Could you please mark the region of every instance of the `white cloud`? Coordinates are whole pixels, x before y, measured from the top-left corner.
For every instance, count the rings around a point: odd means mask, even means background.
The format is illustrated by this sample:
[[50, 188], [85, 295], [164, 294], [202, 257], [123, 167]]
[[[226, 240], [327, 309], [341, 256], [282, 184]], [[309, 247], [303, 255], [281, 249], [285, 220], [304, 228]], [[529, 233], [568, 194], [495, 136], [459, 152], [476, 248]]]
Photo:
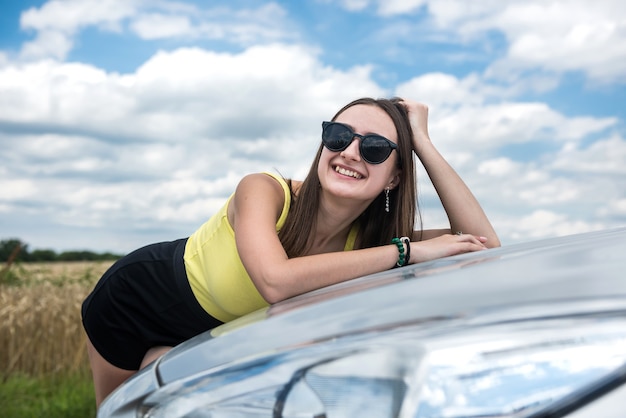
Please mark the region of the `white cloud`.
[[626, 176], [623, 168], [624, 158], [624, 139], [611, 135], [607, 139], [598, 141], [585, 149], [579, 144], [567, 142], [558, 150], [540, 155], [528, 162], [521, 162], [502, 157], [480, 161], [480, 153], [474, 156], [479, 162], [475, 172], [470, 164], [460, 166], [464, 177], [487, 210], [492, 215], [498, 231], [506, 240], [524, 241], [541, 237], [578, 233], [626, 224], [625, 202], [626, 196]]
[[54, 30], [69, 34], [73, 34], [82, 27], [93, 25], [105, 27], [109, 29], [116, 28], [119, 21], [134, 14], [142, 1], [132, 0], [100, 0], [96, 2], [85, 0], [52, 0], [45, 3], [39, 8], [31, 8], [23, 13], [20, 21], [22, 29], [31, 29], [39, 31], [48, 30]]
[[614, 198], [607, 202], [606, 205], [602, 206], [598, 209], [598, 215], [604, 218], [611, 218], [616, 217], [621, 219], [624, 221], [624, 225], [626, 225], [626, 197], [620, 197], [618, 198]]
[[43, 30], [38, 32], [36, 37], [33, 41], [25, 43], [23, 46], [20, 54], [22, 59], [27, 60], [35, 60], [44, 57], [48, 57], [61, 60], [65, 58], [69, 52], [73, 49], [74, 45], [73, 37], [60, 31], [50, 30]]
[[23, 13], [21, 19], [21, 29], [35, 32], [35, 39], [24, 44], [21, 53], [21, 59], [28, 60], [43, 58], [52, 58], [63, 61], [74, 46], [74, 39], [82, 29], [92, 26], [104, 31], [123, 33], [127, 25], [140, 39], [151, 40], [171, 38], [219, 40], [246, 46], [258, 43], [282, 41], [294, 38], [293, 31], [286, 22], [286, 14], [280, 5], [273, 3], [264, 4], [254, 9], [232, 9], [221, 7], [202, 9], [180, 3], [167, 1], [151, 2], [140, 0], [104, 0], [96, 2], [89, 0], [50, 0], [39, 8], [31, 8]]
[[175, 38], [220, 40], [239, 45], [246, 45], [282, 41], [294, 38], [293, 32], [287, 23], [286, 14], [282, 7], [274, 3], [268, 3], [253, 9], [232, 10], [227, 8], [219, 8], [203, 10], [190, 10], [180, 9], [174, 14], [166, 10], [155, 12], [140, 12], [132, 20], [130, 27], [140, 38], [149, 40], [169, 38]]
[[31, 63], [16, 64], [0, 69], [0, 120], [9, 121], [13, 123], [29, 123], [33, 126], [50, 125], [77, 128], [77, 132], [106, 130], [115, 135], [124, 134], [127, 127], [120, 126], [116, 129], [111, 123], [123, 121], [128, 114], [132, 112], [135, 100], [127, 86], [128, 82], [125, 78], [115, 74], [110, 75], [103, 71], [90, 65], [74, 63], [59, 63], [55, 61], [39, 61]]
[[378, 12], [383, 16], [400, 14], [409, 13], [419, 8], [428, 4], [428, 0], [384, 0], [378, 2]]
[[626, 193], [626, 140], [616, 134], [606, 139], [597, 141], [589, 146], [584, 148], [576, 144], [569, 144], [562, 149], [551, 164], [552, 169], [573, 173], [585, 175], [594, 175], [601, 174], [614, 175], [617, 179], [621, 179], [621, 184], [624, 195]]
[[148, 13], [139, 17], [131, 24], [131, 28], [143, 39], [148, 39], [148, 40], [181, 36], [188, 36], [192, 34], [192, 25], [188, 16], [173, 16], [164, 14]]
[[[9, 166], [3, 184], [2, 205], [5, 212], [35, 215], [37, 207], [54, 214], [54, 223], [66, 227], [100, 228], [109, 225], [127, 225], [136, 230], [161, 222], [172, 222], [172, 226], [186, 229], [200, 224], [221, 205], [242, 174], [277, 169], [284, 175], [302, 177], [308, 169], [319, 141], [321, 122], [349, 100], [365, 95], [383, 96], [385, 92], [372, 81], [368, 67], [356, 67], [342, 71], [323, 65], [312, 50], [295, 46], [271, 45], [250, 48], [239, 54], [216, 53], [196, 48], [190, 48], [158, 53], [131, 74], [108, 73], [90, 65], [49, 61], [15, 64], [0, 69], [0, 126], [11, 126], [11, 133], [0, 137], [1, 143], [14, 144], [2, 155], [2, 165]], [[122, 250], [129, 250], [141, 242], [128, 241]]]
[[493, 64], [496, 69], [501, 65], [508, 67], [515, 66], [522, 69], [540, 68], [549, 71], [560, 72], [580, 70], [586, 72], [590, 79], [601, 83], [624, 80], [626, 75], [626, 50], [620, 46], [626, 41], [626, 20], [620, 17], [626, 15], [626, 4], [618, 1], [605, 1], [596, 3], [591, 9], [588, 3], [583, 1], [562, 1], [557, 3], [519, 3], [505, 11], [499, 18], [499, 26], [506, 34], [510, 42], [510, 47], [504, 63]]
[[501, 67], [508, 68], [514, 67], [520, 70], [538, 68], [548, 71], [561, 72], [583, 70], [593, 81], [602, 83], [626, 80], [626, 51], [622, 46], [626, 40], [626, 5], [620, 1], [604, 1], [595, 3], [591, 8], [587, 2], [575, 0], [557, 2], [531, 2], [517, 3], [505, 9], [497, 16], [493, 16], [495, 25], [505, 33], [510, 43], [509, 51], [504, 59], [493, 66], [496, 71]]
[[519, 192], [519, 196], [521, 200], [526, 201], [529, 206], [555, 206], [563, 203], [574, 202], [582, 197], [580, 189], [576, 187], [570, 179], [558, 178], [547, 178], [545, 182], [540, 184], [535, 184], [533, 188], [527, 188]]
[[109, 31], [119, 31], [121, 21], [135, 13], [139, 1], [133, 0], [101, 0], [96, 2], [85, 0], [52, 0], [45, 3], [39, 8], [30, 8], [22, 14], [20, 21], [21, 29], [29, 31], [35, 31], [36, 35], [35, 39], [24, 44], [21, 54], [22, 58], [28, 60], [48, 57], [63, 60], [73, 47], [75, 34], [82, 28], [93, 25]]
[[602, 132], [617, 125], [619, 119], [612, 117], [603, 118], [585, 117], [568, 117], [550, 108], [546, 103], [532, 102], [509, 101], [510, 92], [493, 85], [473, 74], [461, 79], [448, 74], [435, 73], [422, 75], [397, 86], [396, 95], [415, 98], [430, 105], [429, 127], [435, 141], [448, 153], [459, 149], [459, 142], [463, 143], [463, 149], [478, 152], [489, 149], [496, 150], [510, 144], [539, 143], [550, 143], [572, 141], [580, 141], [590, 135]]
[[519, 172], [519, 168], [520, 164], [513, 161], [508, 158], [501, 157], [494, 159], [488, 160], [479, 164], [477, 169], [478, 173], [483, 174], [494, 177], [504, 177], [510, 175], [514, 173]]
[[[397, 88], [397, 94], [401, 96], [405, 95], [410, 97], [414, 97], [423, 102], [428, 103], [431, 108], [450, 106], [467, 105], [479, 105], [485, 102], [488, 97], [488, 86], [482, 83], [478, 76], [472, 75], [460, 79], [452, 75], [438, 72], [421, 75], [401, 84]], [[503, 95], [500, 90], [498, 95]]]
[[[372, 0], [340, 0], [340, 4], [346, 9], [350, 11], [360, 11], [366, 8], [370, 5], [371, 1]], [[331, 0], [323, 0], [327, 2], [333, 1]]]
[[[132, 74], [123, 75], [108, 73], [89, 65], [48, 61], [26, 64], [18, 64], [0, 69], [0, 120], [61, 127], [104, 137], [139, 140], [150, 138], [169, 142], [181, 137], [225, 135], [236, 137], [248, 134], [267, 135], [278, 120], [284, 122], [279, 128], [284, 134], [305, 118], [327, 116], [326, 112], [353, 97], [368, 93], [382, 94], [382, 90], [371, 81], [368, 67], [355, 67], [345, 72], [323, 66], [317, 59], [314, 52], [303, 48], [274, 45], [251, 48], [237, 55], [215, 53], [193, 48], [158, 53]], [[249, 124], [240, 124], [241, 117], [249, 119]]]
[[569, 219], [567, 215], [546, 210], [537, 210], [526, 216], [510, 221], [510, 224], [506, 226], [508, 235], [515, 240], [524, 241], [546, 237], [562, 236], [593, 231], [605, 228], [607, 226], [599, 222], [588, 222], [581, 220], [575, 220]]
[[6, 201], [21, 199], [32, 196], [37, 191], [32, 181], [25, 179], [15, 179], [13, 180], [5, 178], [0, 180], [0, 199]]
[[[425, 74], [399, 86], [397, 95], [418, 98], [431, 105], [429, 127], [431, 137], [442, 153], [471, 187], [506, 242], [527, 240], [545, 236], [570, 234], [588, 231], [626, 222], [620, 205], [626, 194], [626, 179], [624, 168], [626, 148], [623, 138], [614, 132], [619, 128], [618, 118], [568, 117], [539, 102], [530, 103], [507, 101], [508, 93], [473, 75], [461, 79], [445, 74]], [[436, 195], [425, 188], [422, 198], [425, 218], [445, 227], [446, 220], [436, 210], [440, 209]], [[509, 145], [515, 145], [529, 154], [503, 156], [500, 150]], [[588, 144], [590, 136], [607, 135]]]
[[[620, 0], [606, 0], [594, 2], [592, 7], [587, 0], [561, 0], [548, 2], [541, 0], [517, 0], [513, 1], [485, 0], [478, 2], [459, 0], [376, 0], [380, 15], [392, 17], [414, 12], [425, 6], [430, 19], [419, 26], [429, 25], [430, 31], [419, 35], [441, 37], [446, 34], [450, 42], [454, 40], [467, 43], [482, 43], [492, 30], [502, 34], [508, 44], [503, 56], [492, 64], [487, 74], [501, 80], [522, 79], [521, 73], [538, 69], [549, 74], [582, 70], [593, 83], [623, 83], [626, 78], [626, 49], [622, 47], [626, 42], [626, 3]], [[349, 10], [360, 11], [366, 7], [360, 1], [361, 7], [348, 7]], [[539, 80], [554, 82], [543, 75]]]

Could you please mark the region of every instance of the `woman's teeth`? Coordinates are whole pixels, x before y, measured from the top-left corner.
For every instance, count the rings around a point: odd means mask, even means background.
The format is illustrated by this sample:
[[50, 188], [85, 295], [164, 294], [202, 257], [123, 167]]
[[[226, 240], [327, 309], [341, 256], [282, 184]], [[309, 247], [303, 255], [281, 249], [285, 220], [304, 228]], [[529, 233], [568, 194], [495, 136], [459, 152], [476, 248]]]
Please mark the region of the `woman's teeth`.
[[335, 166], [335, 171], [343, 175], [355, 178], [355, 179], [359, 179], [363, 177], [358, 173], [354, 171], [348, 170], [344, 168], [337, 166], [336, 168]]

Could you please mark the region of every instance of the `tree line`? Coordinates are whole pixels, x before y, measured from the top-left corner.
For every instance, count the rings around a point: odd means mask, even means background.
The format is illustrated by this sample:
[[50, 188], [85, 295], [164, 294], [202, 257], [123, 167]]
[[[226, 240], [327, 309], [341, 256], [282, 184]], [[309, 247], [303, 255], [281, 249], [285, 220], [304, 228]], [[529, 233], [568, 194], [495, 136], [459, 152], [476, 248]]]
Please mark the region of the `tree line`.
[[64, 251], [59, 253], [50, 249], [39, 249], [29, 250], [28, 244], [16, 238], [0, 240], [0, 262], [11, 263], [17, 261], [27, 262], [48, 261], [96, 261], [115, 260], [121, 258], [122, 255], [108, 252], [102, 253], [97, 253], [85, 250], [80, 250]]

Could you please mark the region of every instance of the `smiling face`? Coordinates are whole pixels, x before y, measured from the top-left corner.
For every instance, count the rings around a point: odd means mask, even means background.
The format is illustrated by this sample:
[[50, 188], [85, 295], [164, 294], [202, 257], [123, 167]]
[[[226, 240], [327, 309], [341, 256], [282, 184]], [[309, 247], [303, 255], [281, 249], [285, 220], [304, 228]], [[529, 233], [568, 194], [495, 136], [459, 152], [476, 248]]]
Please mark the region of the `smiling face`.
[[[397, 151], [393, 151], [387, 160], [380, 164], [370, 164], [364, 161], [360, 154], [359, 148], [360, 138], [355, 138], [345, 150], [338, 152], [333, 152], [324, 147], [322, 151], [318, 166], [318, 176], [323, 190], [337, 197], [356, 199], [362, 201], [370, 201], [374, 199], [387, 187], [393, 188], [397, 186], [399, 180], [398, 155]], [[351, 127], [355, 133], [362, 135], [371, 134], [377, 134], [385, 137], [396, 144], [398, 140], [395, 126], [389, 115], [383, 110], [377, 106], [360, 104], [348, 108], [339, 115], [335, 120]]]

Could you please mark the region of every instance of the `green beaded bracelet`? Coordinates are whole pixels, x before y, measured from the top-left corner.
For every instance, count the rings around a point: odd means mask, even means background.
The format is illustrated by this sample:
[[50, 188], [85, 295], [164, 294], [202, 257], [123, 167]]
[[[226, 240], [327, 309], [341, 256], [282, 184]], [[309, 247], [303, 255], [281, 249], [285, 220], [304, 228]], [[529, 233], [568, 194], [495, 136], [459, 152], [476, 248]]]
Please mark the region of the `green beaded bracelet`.
[[406, 265], [410, 263], [410, 253], [411, 251], [410, 240], [407, 236], [400, 238], [404, 243], [406, 245], [406, 249], [405, 264]]
[[405, 266], [408, 262], [408, 261], [405, 256], [405, 248], [402, 239], [395, 237], [394, 237], [391, 242], [397, 246], [399, 252], [399, 256], [398, 260], [395, 265], [396, 267], [400, 267]]

